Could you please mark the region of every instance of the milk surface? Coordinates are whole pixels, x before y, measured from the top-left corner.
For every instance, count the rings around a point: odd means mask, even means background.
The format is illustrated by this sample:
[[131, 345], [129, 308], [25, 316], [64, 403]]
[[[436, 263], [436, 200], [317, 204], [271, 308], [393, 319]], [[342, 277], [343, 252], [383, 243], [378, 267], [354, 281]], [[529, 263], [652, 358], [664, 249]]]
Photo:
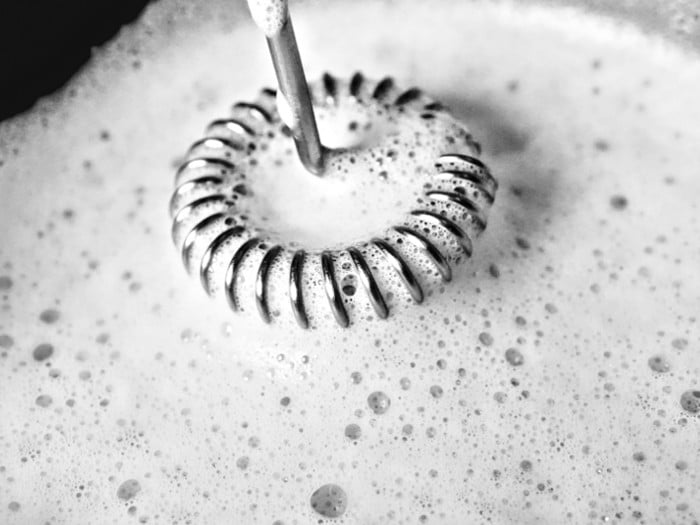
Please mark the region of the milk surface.
[[0, 126], [0, 420], [0, 523], [203, 523], [280, 524], [335, 523], [693, 523], [699, 519], [700, 422], [694, 392], [699, 390], [698, 169], [700, 65], [697, 57], [615, 23], [571, 10], [480, 2], [357, 2], [291, 6], [306, 73], [314, 79], [326, 70], [348, 78], [357, 68], [375, 79], [391, 73], [403, 86], [416, 85], [453, 108], [484, 146], [484, 158], [502, 183], [484, 236], [451, 285], [435, 289], [422, 306], [405, 305], [386, 321], [370, 319], [344, 330], [327, 323], [310, 332], [236, 316], [187, 278], [170, 240], [168, 208], [175, 164], [208, 122], [275, 82], [263, 40], [241, 1], [236, 12], [228, 2], [161, 2], [149, 8], [141, 22], [123, 30], [61, 94], [40, 103], [32, 112]]

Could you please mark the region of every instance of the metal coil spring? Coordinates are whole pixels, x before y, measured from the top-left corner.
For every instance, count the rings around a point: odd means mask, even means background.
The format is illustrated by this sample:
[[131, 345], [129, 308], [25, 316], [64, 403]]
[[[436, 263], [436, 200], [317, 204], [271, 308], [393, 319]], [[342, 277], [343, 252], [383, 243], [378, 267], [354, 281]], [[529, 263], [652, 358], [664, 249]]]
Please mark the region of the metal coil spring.
[[[265, 252], [255, 274], [254, 299], [260, 318], [269, 323], [272, 318], [268, 297], [270, 269], [289, 249], [288, 296], [295, 319], [302, 328], [310, 327], [303, 286], [303, 272], [311, 257], [319, 258], [323, 287], [331, 313], [341, 327], [349, 326], [350, 320], [336, 275], [334, 262], [343, 251], [350, 257], [358, 278], [376, 315], [384, 320], [390, 313], [385, 296], [362, 250], [370, 246], [379, 251], [416, 304], [424, 301], [424, 292], [414, 271], [397, 249], [387, 240], [375, 237], [366, 243], [350, 246], [343, 250], [324, 250], [319, 253], [308, 253], [303, 249], [292, 250], [267, 238], [240, 219], [235, 225], [229, 218], [236, 196], [243, 188], [227, 186], [227, 177], [236, 172], [235, 156], [246, 152], [250, 142], [271, 126], [281, 126], [276, 110], [274, 89], [263, 89], [257, 103], [240, 102], [233, 106], [234, 117], [216, 120], [209, 125], [205, 137], [192, 145], [185, 161], [176, 172], [176, 187], [170, 202], [170, 212], [173, 218], [172, 237], [180, 249], [185, 268], [191, 273], [190, 262], [195, 240], [208, 228], [220, 222], [225, 225], [208, 244], [201, 258], [198, 270], [201, 283], [207, 293], [212, 296], [208, 276], [216, 254], [230, 239], [239, 238], [243, 240], [228, 263], [222, 287], [228, 304], [234, 312], [240, 309], [236, 283], [247, 256], [255, 248], [265, 246]], [[436, 159], [431, 179], [436, 185], [424, 191], [425, 201], [445, 203], [458, 207], [468, 216], [477, 234], [486, 228], [488, 210], [494, 200], [498, 185], [484, 163], [475, 156], [462, 153], [445, 153]], [[441, 104], [428, 98], [417, 88], [398, 91], [391, 76], [372, 84], [357, 72], [345, 85], [349, 96], [359, 100], [366, 92], [374, 100], [396, 108], [411, 106], [419, 109], [421, 118], [429, 119], [446, 110]], [[443, 282], [452, 280], [452, 266], [429, 234], [406, 224], [391, 227], [391, 231], [420, 251], [434, 267]], [[408, 216], [437, 227], [454, 238], [467, 259], [473, 254], [473, 239], [457, 221], [426, 206], [409, 211]], [[331, 101], [338, 96], [339, 82], [329, 74], [324, 74], [319, 85], [323, 98]], [[203, 208], [215, 210], [184, 231], [184, 225]], [[480, 153], [479, 145], [467, 134], [466, 138], [472, 152]], [[481, 197], [473, 198], [462, 188], [465, 184]]]

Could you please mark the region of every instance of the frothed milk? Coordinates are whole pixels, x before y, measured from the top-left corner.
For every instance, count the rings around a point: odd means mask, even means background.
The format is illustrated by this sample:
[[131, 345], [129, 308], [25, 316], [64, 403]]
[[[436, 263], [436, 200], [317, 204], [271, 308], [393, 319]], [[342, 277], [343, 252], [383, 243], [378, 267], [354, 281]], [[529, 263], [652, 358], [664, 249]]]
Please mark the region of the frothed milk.
[[[393, 74], [402, 85], [417, 85], [452, 108], [483, 145], [484, 157], [501, 180], [499, 194], [477, 249], [448, 288], [436, 286], [422, 306], [407, 305], [387, 320], [365, 319], [344, 330], [322, 323], [311, 332], [234, 315], [187, 278], [171, 243], [167, 207], [174, 167], [207, 122], [228, 112], [234, 101], [254, 98], [262, 85], [275, 85], [263, 39], [243, 7], [233, 13], [229, 3], [162, 2], [150, 7], [141, 22], [121, 32], [63, 92], [21, 117], [0, 125], [0, 218], [4, 232], [0, 258], [0, 512], [2, 523], [317, 523], [692, 523], [698, 520], [700, 437], [698, 227], [700, 111], [694, 101], [700, 85], [698, 58], [630, 28], [572, 10], [474, 2], [459, 5], [440, 1], [327, 3], [293, 6], [297, 35], [308, 75], [316, 79], [325, 69], [346, 78], [359, 68], [371, 79]], [[349, 199], [370, 218], [376, 203], [357, 191]], [[321, 209], [318, 221], [337, 220]]]

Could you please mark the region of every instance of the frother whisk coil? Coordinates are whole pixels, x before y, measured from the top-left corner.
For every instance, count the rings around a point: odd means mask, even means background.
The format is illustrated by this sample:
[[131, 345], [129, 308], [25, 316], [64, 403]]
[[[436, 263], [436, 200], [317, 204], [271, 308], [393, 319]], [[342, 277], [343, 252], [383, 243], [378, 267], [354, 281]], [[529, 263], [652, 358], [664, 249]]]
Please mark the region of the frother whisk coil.
[[[472, 255], [474, 237], [485, 229], [489, 209], [495, 198], [497, 183], [483, 162], [478, 159], [479, 147], [463, 127], [464, 144], [456, 144], [453, 152], [441, 152], [429, 169], [429, 182], [424, 185], [417, 206], [408, 212], [404, 221], [388, 229], [384, 235], [340, 249], [308, 250], [277, 241], [249, 217], [237, 211], [237, 201], [246, 197], [245, 175], [241, 174], [241, 163], [251, 163], [257, 154], [260, 138], [285, 128], [275, 105], [275, 90], [263, 89], [256, 103], [238, 103], [233, 106], [232, 117], [213, 121], [207, 128], [205, 137], [193, 144], [176, 174], [176, 187], [170, 202], [173, 240], [181, 251], [183, 262], [188, 273], [196, 271], [207, 294], [213, 295], [213, 287], [221, 287], [230, 308], [237, 312], [241, 307], [241, 301], [252, 300], [264, 322], [272, 321], [269, 298], [270, 274], [273, 267], [280, 262], [286, 268], [289, 303], [298, 325], [309, 328], [304, 272], [309, 265], [314, 265], [321, 277], [320, 283], [331, 313], [338, 324], [347, 328], [350, 320], [336, 270], [336, 260], [349, 257], [357, 279], [366, 293], [369, 303], [378, 318], [386, 318], [390, 312], [387, 299], [379, 283], [378, 269], [368, 262], [368, 250], [373, 250], [383, 258], [416, 304], [424, 301], [424, 291], [419, 278], [420, 270], [410, 264], [397, 247], [397, 242], [412, 246], [424, 256], [442, 281], [452, 280], [452, 260], [445, 254], [438, 237], [455, 239], [465, 259]], [[452, 119], [442, 105], [430, 99], [417, 88], [399, 91], [390, 76], [374, 84], [357, 72], [349, 81], [341, 81], [326, 73], [312, 88], [315, 105], [336, 104], [339, 97], [351, 97], [358, 105], [370, 100], [391, 112], [413, 111], [418, 119]], [[238, 287], [242, 273], [254, 274], [254, 296], [249, 299], [239, 296]], [[212, 275], [215, 260], [227, 246], [234, 248], [222, 275]], [[256, 267], [249, 268], [246, 263], [255, 250], [262, 250], [263, 255]], [[193, 256], [200, 242], [202, 255], [194, 261]], [[278, 132], [275, 140], [286, 140]]]

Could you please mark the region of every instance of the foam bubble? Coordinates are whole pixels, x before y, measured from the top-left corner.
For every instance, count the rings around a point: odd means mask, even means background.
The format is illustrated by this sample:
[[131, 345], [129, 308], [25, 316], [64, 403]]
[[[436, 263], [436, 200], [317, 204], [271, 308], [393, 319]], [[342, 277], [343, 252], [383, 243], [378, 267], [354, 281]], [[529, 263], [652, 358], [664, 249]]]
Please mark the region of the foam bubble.
[[336, 518], [342, 516], [345, 512], [348, 504], [346, 492], [340, 486], [333, 484], [327, 484], [319, 488], [311, 495], [310, 502], [312, 508], [319, 514], [325, 517], [332, 518]]

